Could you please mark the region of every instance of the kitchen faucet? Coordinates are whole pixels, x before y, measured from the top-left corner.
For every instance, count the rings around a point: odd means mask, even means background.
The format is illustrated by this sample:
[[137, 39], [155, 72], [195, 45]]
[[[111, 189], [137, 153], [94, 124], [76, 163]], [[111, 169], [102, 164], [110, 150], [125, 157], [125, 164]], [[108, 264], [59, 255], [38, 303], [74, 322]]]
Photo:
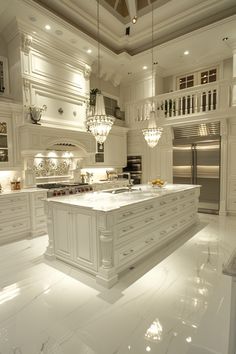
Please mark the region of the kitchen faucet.
[[131, 175], [130, 172], [123, 172], [118, 174], [124, 176], [124, 175], [128, 176], [128, 180], [129, 184], [128, 182], [128, 188], [130, 192], [132, 189], [133, 184], [131, 179]]

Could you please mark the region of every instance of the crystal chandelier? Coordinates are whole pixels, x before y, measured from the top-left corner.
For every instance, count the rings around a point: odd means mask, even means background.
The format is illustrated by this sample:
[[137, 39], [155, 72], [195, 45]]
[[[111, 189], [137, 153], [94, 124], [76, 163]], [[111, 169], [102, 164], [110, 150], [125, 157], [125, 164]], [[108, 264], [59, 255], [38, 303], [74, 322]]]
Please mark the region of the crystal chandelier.
[[157, 127], [155, 106], [153, 101], [154, 91], [154, 78], [153, 57], [153, 31], [154, 27], [153, 16], [153, 2], [152, 5], [152, 53], [152, 103], [152, 108], [149, 114], [149, 119], [148, 128], [142, 130], [144, 137], [144, 138], [149, 146], [150, 147], [152, 148], [156, 146], [162, 134], [163, 130], [162, 126]]
[[[94, 114], [91, 114], [93, 115], [87, 117], [86, 122], [87, 127], [89, 132], [91, 132], [94, 136], [96, 140], [99, 144], [103, 144], [105, 141], [111, 129], [115, 119], [111, 116], [107, 115], [105, 111], [104, 100], [104, 98], [100, 91], [96, 94], [96, 100]], [[100, 79], [100, 43], [99, 20], [99, 4], [100, 0], [97, 0], [97, 27], [98, 49], [98, 79]]]

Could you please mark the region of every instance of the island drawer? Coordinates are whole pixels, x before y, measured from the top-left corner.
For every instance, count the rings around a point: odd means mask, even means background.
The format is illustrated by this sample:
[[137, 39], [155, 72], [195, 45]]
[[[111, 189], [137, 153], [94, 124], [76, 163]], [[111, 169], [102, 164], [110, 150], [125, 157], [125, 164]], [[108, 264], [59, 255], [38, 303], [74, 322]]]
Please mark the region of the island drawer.
[[162, 198], [161, 197], [159, 201], [157, 202], [159, 202], [159, 206], [162, 208], [168, 207], [178, 202], [179, 199], [177, 195], [173, 194], [175, 195], [166, 196]]
[[196, 190], [190, 190], [186, 191], [180, 194], [179, 199], [180, 201], [185, 200], [189, 198], [194, 198], [196, 195]]
[[172, 205], [174, 206], [169, 206], [163, 209], [160, 208], [160, 209], [157, 214], [157, 217], [160, 222], [161, 222], [166, 219], [176, 215], [178, 213], [179, 209], [178, 205]]
[[152, 200], [152, 202], [149, 202], [136, 207], [128, 208], [123, 208], [123, 210], [118, 212], [117, 213], [117, 221], [120, 222], [124, 221], [128, 219], [133, 218], [137, 216], [141, 215], [144, 213], [149, 213], [155, 210], [155, 204]]
[[130, 237], [130, 233], [131, 233], [153, 224], [157, 221], [157, 217], [156, 213], [152, 212], [154, 213], [150, 213], [142, 215], [136, 218], [131, 219], [119, 224], [117, 228], [117, 236], [116, 238], [118, 243], [125, 240], [127, 235], [127, 237]]

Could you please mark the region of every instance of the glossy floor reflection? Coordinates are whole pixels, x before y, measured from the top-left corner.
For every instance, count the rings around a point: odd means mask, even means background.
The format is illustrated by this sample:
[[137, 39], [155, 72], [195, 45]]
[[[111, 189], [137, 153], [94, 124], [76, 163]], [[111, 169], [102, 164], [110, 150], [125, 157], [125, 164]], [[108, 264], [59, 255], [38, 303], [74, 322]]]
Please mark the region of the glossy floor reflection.
[[45, 261], [43, 255], [47, 242], [47, 236], [31, 240], [25, 240], [0, 247], [0, 354], [140, 354], [148, 353], [163, 354], [227, 354], [228, 336], [230, 288], [230, 277], [222, 275], [222, 263], [226, 261], [236, 244], [236, 218], [207, 215], [200, 215], [203, 227], [196, 235], [156, 266], [157, 257], [154, 255], [123, 275], [119, 283], [109, 291], [96, 284], [93, 278], [68, 266], [55, 261], [51, 264]]

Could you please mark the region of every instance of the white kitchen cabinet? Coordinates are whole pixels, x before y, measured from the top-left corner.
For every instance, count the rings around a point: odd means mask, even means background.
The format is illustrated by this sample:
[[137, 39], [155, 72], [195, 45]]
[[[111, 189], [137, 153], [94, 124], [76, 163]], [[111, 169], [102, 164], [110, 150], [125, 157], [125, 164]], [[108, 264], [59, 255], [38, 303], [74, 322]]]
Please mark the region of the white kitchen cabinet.
[[1, 219], [0, 228], [0, 244], [6, 243], [11, 241], [20, 239], [24, 237], [30, 236], [30, 224], [29, 203], [29, 199], [27, 194], [18, 194], [14, 195], [10, 194], [6, 195], [0, 197], [0, 221]]
[[73, 238], [72, 242], [73, 250], [73, 258], [75, 262], [83, 268], [83, 265], [86, 269], [97, 270], [97, 253], [96, 248], [97, 250], [96, 233], [96, 223], [92, 213], [91, 216], [91, 212], [83, 211], [78, 212], [78, 208], [71, 208], [72, 222], [72, 226], [73, 230], [72, 232]]
[[58, 204], [53, 211], [53, 217], [54, 233], [58, 236], [55, 240], [55, 253], [57, 258], [68, 259], [72, 263], [83, 269], [84, 268], [92, 271], [97, 269], [96, 235], [96, 226], [95, 221], [91, 212], [82, 211], [72, 207], [65, 206]]
[[72, 221], [70, 209], [66, 206], [63, 206], [59, 205], [61, 206], [56, 206], [53, 212], [53, 217], [54, 231], [57, 235], [58, 236], [56, 240], [55, 241], [55, 252], [58, 257], [61, 257], [71, 259], [73, 258], [72, 240], [73, 234]]
[[43, 201], [46, 197], [46, 191], [34, 190], [21, 190], [19, 191], [9, 192], [1, 194], [0, 197], [0, 244], [2, 244], [28, 237], [33, 237], [48, 233], [47, 232], [47, 227]]
[[12, 137], [10, 119], [8, 118], [1, 118], [0, 121], [0, 169], [8, 167], [12, 165]]
[[31, 232], [31, 236], [33, 237], [45, 234], [47, 233], [47, 222], [44, 207], [44, 201], [47, 197], [47, 191], [45, 190], [41, 190], [37, 191], [32, 192], [34, 193], [29, 193], [30, 206]]

